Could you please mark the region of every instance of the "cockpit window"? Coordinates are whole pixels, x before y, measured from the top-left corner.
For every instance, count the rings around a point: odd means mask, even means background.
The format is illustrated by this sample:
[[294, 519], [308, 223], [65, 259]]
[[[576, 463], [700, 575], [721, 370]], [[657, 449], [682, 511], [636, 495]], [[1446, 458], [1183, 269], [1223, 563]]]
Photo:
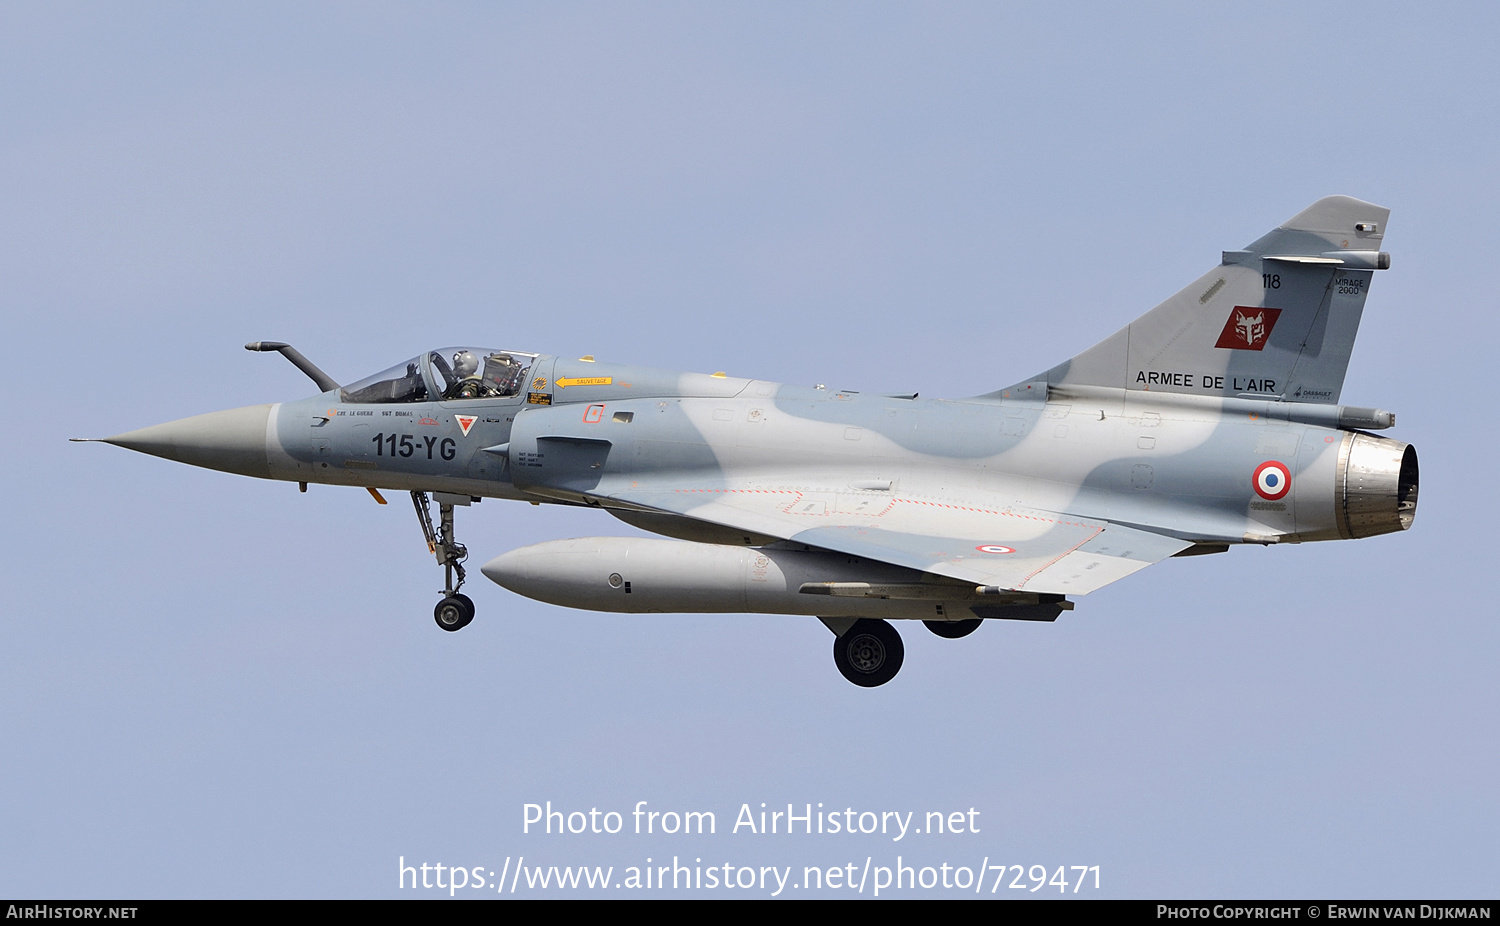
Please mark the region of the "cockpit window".
[[341, 401], [359, 404], [394, 403], [510, 397], [520, 393], [537, 354], [469, 347], [453, 347], [431, 351], [341, 389]]
[[534, 355], [474, 348], [453, 348], [429, 353], [428, 357], [435, 381], [440, 388], [444, 399], [496, 398], [513, 396], [519, 393], [534, 359]]
[[398, 403], [427, 401], [429, 397], [427, 384], [419, 368], [419, 357], [340, 389], [341, 401], [348, 403]]

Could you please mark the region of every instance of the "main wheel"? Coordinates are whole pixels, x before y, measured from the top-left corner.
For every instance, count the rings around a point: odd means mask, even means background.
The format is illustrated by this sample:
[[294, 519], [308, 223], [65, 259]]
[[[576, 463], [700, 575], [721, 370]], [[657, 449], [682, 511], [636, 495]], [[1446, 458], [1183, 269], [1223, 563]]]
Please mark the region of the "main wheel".
[[978, 629], [983, 619], [972, 619], [956, 621], [946, 621], [924, 620], [924, 625], [934, 634], [947, 639], [957, 639], [968, 635]]
[[904, 647], [898, 632], [885, 620], [861, 619], [834, 641], [834, 660], [841, 674], [849, 681], [862, 687], [876, 687], [889, 681], [898, 673], [904, 658]]
[[474, 614], [473, 601], [461, 593], [441, 599], [434, 609], [434, 617], [438, 626], [445, 631], [454, 632], [464, 628], [472, 621]]

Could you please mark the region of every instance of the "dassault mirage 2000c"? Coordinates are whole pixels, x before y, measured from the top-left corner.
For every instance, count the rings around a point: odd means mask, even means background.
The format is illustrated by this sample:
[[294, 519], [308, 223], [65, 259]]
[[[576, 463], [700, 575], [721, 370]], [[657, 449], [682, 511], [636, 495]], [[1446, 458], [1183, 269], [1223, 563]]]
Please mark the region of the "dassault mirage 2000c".
[[611, 612], [755, 612], [815, 615], [835, 633], [834, 663], [857, 686], [879, 686], [897, 674], [905, 650], [890, 620], [919, 620], [941, 637], [962, 638], [986, 619], [1053, 621], [1079, 597], [1167, 557], [1224, 552], [1231, 546], [1356, 538], [1407, 529], [1415, 516], [1419, 466], [1412, 446], [1368, 433], [1395, 424], [1391, 412], [1337, 404], [1371, 280], [1390, 260], [1380, 246], [1389, 210], [1337, 195], [1321, 200], [1242, 250], [1225, 251], [1218, 265], [1167, 301], [1075, 358], [999, 391], [957, 401], [865, 394], [709, 374], [679, 373], [511, 350], [459, 346], [427, 351], [388, 370], [342, 387], [286, 343], [254, 342], [247, 349], [280, 351], [316, 382], [321, 394], [297, 401], [215, 412], [110, 437], [107, 443], [199, 466], [268, 479], [353, 486], [410, 491], [422, 530], [447, 579], [434, 615], [442, 630], [457, 631], [473, 620], [474, 603], [461, 592], [467, 551], [455, 538], [453, 511], [486, 497], [595, 507], [666, 539], [602, 537], [543, 542], [502, 554], [483, 566], [484, 575], [513, 592], [557, 605]]

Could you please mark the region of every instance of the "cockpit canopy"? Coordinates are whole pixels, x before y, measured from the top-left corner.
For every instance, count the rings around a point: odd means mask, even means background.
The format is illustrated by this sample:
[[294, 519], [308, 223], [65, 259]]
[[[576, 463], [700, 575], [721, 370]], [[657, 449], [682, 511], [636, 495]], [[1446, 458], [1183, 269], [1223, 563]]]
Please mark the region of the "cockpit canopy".
[[451, 347], [430, 351], [339, 390], [342, 402], [357, 404], [400, 403], [510, 397], [519, 394], [538, 354], [469, 347]]

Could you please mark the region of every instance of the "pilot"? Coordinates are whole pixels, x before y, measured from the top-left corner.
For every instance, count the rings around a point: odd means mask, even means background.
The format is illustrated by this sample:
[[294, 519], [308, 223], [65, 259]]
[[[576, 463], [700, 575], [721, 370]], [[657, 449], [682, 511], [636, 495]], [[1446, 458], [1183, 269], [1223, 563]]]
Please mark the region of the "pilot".
[[453, 367], [454, 383], [445, 394], [445, 398], [475, 398], [485, 394], [484, 384], [478, 373], [479, 361], [471, 351], [462, 350], [455, 353], [453, 357]]

